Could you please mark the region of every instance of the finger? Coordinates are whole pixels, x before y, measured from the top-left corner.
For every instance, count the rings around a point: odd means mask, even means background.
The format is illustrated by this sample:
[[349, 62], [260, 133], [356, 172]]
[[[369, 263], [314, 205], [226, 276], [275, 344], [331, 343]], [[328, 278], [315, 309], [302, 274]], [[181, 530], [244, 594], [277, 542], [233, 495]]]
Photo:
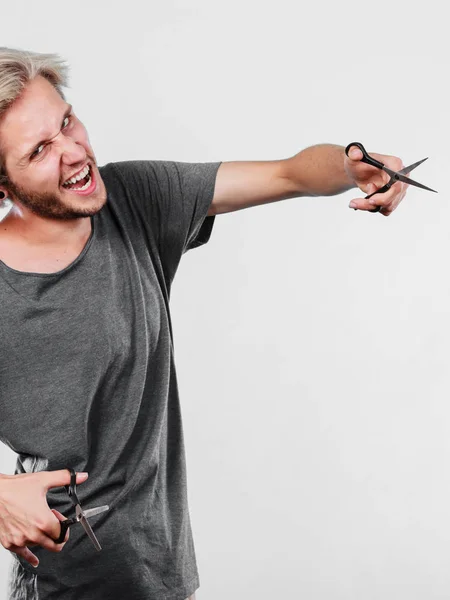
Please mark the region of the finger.
[[[349, 207], [353, 208], [356, 210], [372, 211], [378, 206], [385, 207], [385, 203], [384, 196], [387, 194], [383, 193], [381, 194], [376, 194], [369, 199], [363, 198], [356, 198], [350, 201]], [[376, 192], [377, 187], [373, 184], [367, 184], [367, 195], [371, 195], [372, 193]]]
[[54, 538], [48, 535], [44, 532], [36, 532], [33, 543], [38, 545], [47, 550], [51, 552], [57, 553], [61, 551], [65, 545], [66, 541], [58, 544], [54, 540], [58, 538], [60, 533], [60, 528]]
[[61, 513], [55, 509], [51, 509], [51, 510], [55, 515], [58, 519], [60, 521], [62, 521], [66, 519], [66, 517]]
[[372, 212], [379, 212], [378, 208], [377, 210], [377, 205], [373, 204], [370, 204], [369, 201], [368, 201], [363, 198], [357, 198], [353, 200], [352, 200], [350, 204], [349, 205], [350, 208], [355, 208], [353, 209], [357, 210]]
[[[67, 518], [55, 509], [51, 509], [52, 511], [60, 521], [63, 521]], [[65, 544], [68, 540], [70, 535], [70, 528], [68, 528], [66, 534], [64, 541]], [[59, 530], [58, 532], [58, 537], [59, 535]], [[56, 539], [57, 539], [56, 535], [55, 538]]]
[[52, 515], [45, 523], [41, 523], [38, 531], [39, 543], [49, 550], [55, 552], [61, 551], [59, 547], [67, 542], [68, 536], [68, 529], [66, 532], [63, 542], [56, 543], [56, 540], [59, 539], [61, 532], [61, 521], [65, 520], [65, 517], [60, 513], [54, 509], [51, 509]]
[[367, 187], [368, 195], [374, 194], [371, 198], [367, 199], [358, 198], [351, 201], [349, 205], [352, 208], [374, 212], [377, 207], [381, 207], [377, 210], [386, 216], [391, 214], [402, 200], [406, 193], [406, 184], [397, 181], [387, 192], [376, 194], [376, 189], [380, 189], [372, 184], [368, 184]]
[[381, 206], [381, 212], [386, 216], [390, 215], [395, 209], [404, 197], [406, 192], [405, 187], [405, 183], [397, 182], [386, 192], [382, 194], [373, 196], [368, 202], [372, 202], [376, 205]]
[[36, 555], [33, 554], [27, 547], [11, 546], [9, 550], [20, 556], [34, 567], [37, 567], [39, 563], [39, 560]]
[[66, 520], [63, 515], [54, 509], [48, 509], [48, 513], [36, 520], [35, 526], [28, 531], [26, 537], [18, 543], [29, 546], [40, 546], [52, 552], [60, 552], [69, 538], [69, 531], [67, 530], [63, 541], [58, 543], [55, 541], [60, 538], [61, 530], [61, 521]]
[[[71, 475], [67, 468], [55, 471], [41, 471], [40, 474], [43, 479], [46, 490], [56, 487], [60, 487], [71, 484]], [[76, 484], [80, 484], [86, 481], [88, 477], [88, 472], [80, 472], [76, 474]]]

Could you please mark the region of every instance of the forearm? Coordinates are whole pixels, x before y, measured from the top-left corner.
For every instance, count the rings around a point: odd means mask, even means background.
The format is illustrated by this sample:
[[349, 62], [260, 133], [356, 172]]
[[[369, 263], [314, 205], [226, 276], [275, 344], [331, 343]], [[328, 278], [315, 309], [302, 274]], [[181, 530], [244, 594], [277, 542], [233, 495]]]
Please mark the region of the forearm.
[[321, 144], [306, 148], [292, 158], [270, 161], [238, 161], [222, 163], [217, 174], [214, 197], [207, 215], [221, 214], [259, 205], [301, 196], [325, 196], [339, 194], [355, 186], [354, 182], [346, 175], [344, 168], [345, 151], [343, 147], [330, 144]]
[[332, 144], [320, 144], [306, 148], [294, 156], [283, 161], [284, 174], [289, 190], [289, 196], [326, 196], [337, 195], [355, 187], [355, 183], [348, 177], [344, 169], [345, 148], [341, 146]]

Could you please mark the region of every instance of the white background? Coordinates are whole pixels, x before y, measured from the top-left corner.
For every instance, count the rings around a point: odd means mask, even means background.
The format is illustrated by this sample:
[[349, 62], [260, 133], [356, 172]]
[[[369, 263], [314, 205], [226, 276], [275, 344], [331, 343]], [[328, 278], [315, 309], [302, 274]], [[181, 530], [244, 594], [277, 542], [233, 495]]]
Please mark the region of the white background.
[[[440, 191], [436, 194], [410, 188], [402, 205], [390, 218], [354, 211], [347, 207], [356, 191], [329, 198], [299, 198], [217, 217], [210, 243], [185, 255], [174, 284], [172, 300], [176, 355], [185, 428], [191, 515], [201, 579], [198, 600], [301, 598], [312, 600], [436, 600], [450, 597], [449, 434], [450, 279], [448, 275], [450, 204], [447, 196], [449, 81], [448, 21], [443, 2], [321, 2], [234, 0], [91, 2], [2, 2], [1, 44], [41, 52], [58, 52], [73, 68], [68, 98], [86, 125], [99, 163], [132, 159], [162, 159], [192, 161], [283, 159], [314, 143], [362, 141], [368, 150], [402, 157], [405, 165], [430, 156], [414, 173], [415, 179]], [[0, 547], [0, 598], [5, 600], [9, 553]], [[3, 445], [0, 454], [0, 472], [13, 473], [15, 456]]]

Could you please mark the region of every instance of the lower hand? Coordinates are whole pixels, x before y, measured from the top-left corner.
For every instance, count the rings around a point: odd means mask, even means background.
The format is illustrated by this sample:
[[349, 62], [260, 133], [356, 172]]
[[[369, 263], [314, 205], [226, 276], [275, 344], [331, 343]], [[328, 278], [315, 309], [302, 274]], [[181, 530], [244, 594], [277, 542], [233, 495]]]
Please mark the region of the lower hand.
[[[63, 542], [58, 544], [53, 541], [59, 537], [61, 530], [59, 522], [65, 519], [64, 515], [48, 506], [46, 498], [47, 491], [51, 488], [69, 485], [71, 476], [69, 470], [45, 471], [15, 475], [0, 475], [0, 542], [3, 547], [18, 555], [35, 567], [40, 563], [38, 559], [27, 546], [38, 545], [52, 552], [60, 552], [69, 538], [69, 529]], [[87, 475], [77, 474], [76, 484], [80, 484], [87, 480]]]
[[[349, 156], [345, 156], [344, 168], [347, 174], [354, 182], [357, 187], [368, 196], [382, 187], [390, 180], [390, 176], [383, 170], [361, 162], [363, 155], [360, 149], [353, 145], [349, 152]], [[363, 198], [356, 198], [351, 201], [349, 205], [351, 208], [373, 212], [379, 205], [381, 214], [388, 216], [395, 210], [404, 197], [409, 186], [408, 184], [401, 182], [395, 182], [388, 191], [380, 194], [376, 194], [367, 200]], [[381, 162], [394, 171], [399, 171], [404, 168], [402, 160], [398, 157], [368, 152], [372, 157]]]

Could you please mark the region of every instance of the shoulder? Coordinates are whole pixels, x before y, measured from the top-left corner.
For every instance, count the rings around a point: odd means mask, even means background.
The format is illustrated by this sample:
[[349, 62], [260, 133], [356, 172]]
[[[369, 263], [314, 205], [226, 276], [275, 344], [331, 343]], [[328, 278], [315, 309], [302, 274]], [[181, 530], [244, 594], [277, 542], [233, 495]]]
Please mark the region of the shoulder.
[[150, 161], [141, 161], [133, 161], [111, 162], [99, 167], [99, 173], [109, 193], [113, 193], [121, 195], [127, 195], [149, 191], [152, 179]]
[[135, 176], [146, 172], [147, 171], [151, 170], [151, 161], [137, 160], [130, 161], [110, 162], [98, 168], [102, 177], [114, 178], [125, 178]]
[[175, 161], [153, 160], [132, 160], [130, 161], [111, 162], [99, 168], [100, 174], [105, 183], [121, 183], [127, 187], [129, 186], [141, 188], [143, 186], [146, 188], [155, 186], [160, 187], [161, 180], [173, 177], [173, 173]]

